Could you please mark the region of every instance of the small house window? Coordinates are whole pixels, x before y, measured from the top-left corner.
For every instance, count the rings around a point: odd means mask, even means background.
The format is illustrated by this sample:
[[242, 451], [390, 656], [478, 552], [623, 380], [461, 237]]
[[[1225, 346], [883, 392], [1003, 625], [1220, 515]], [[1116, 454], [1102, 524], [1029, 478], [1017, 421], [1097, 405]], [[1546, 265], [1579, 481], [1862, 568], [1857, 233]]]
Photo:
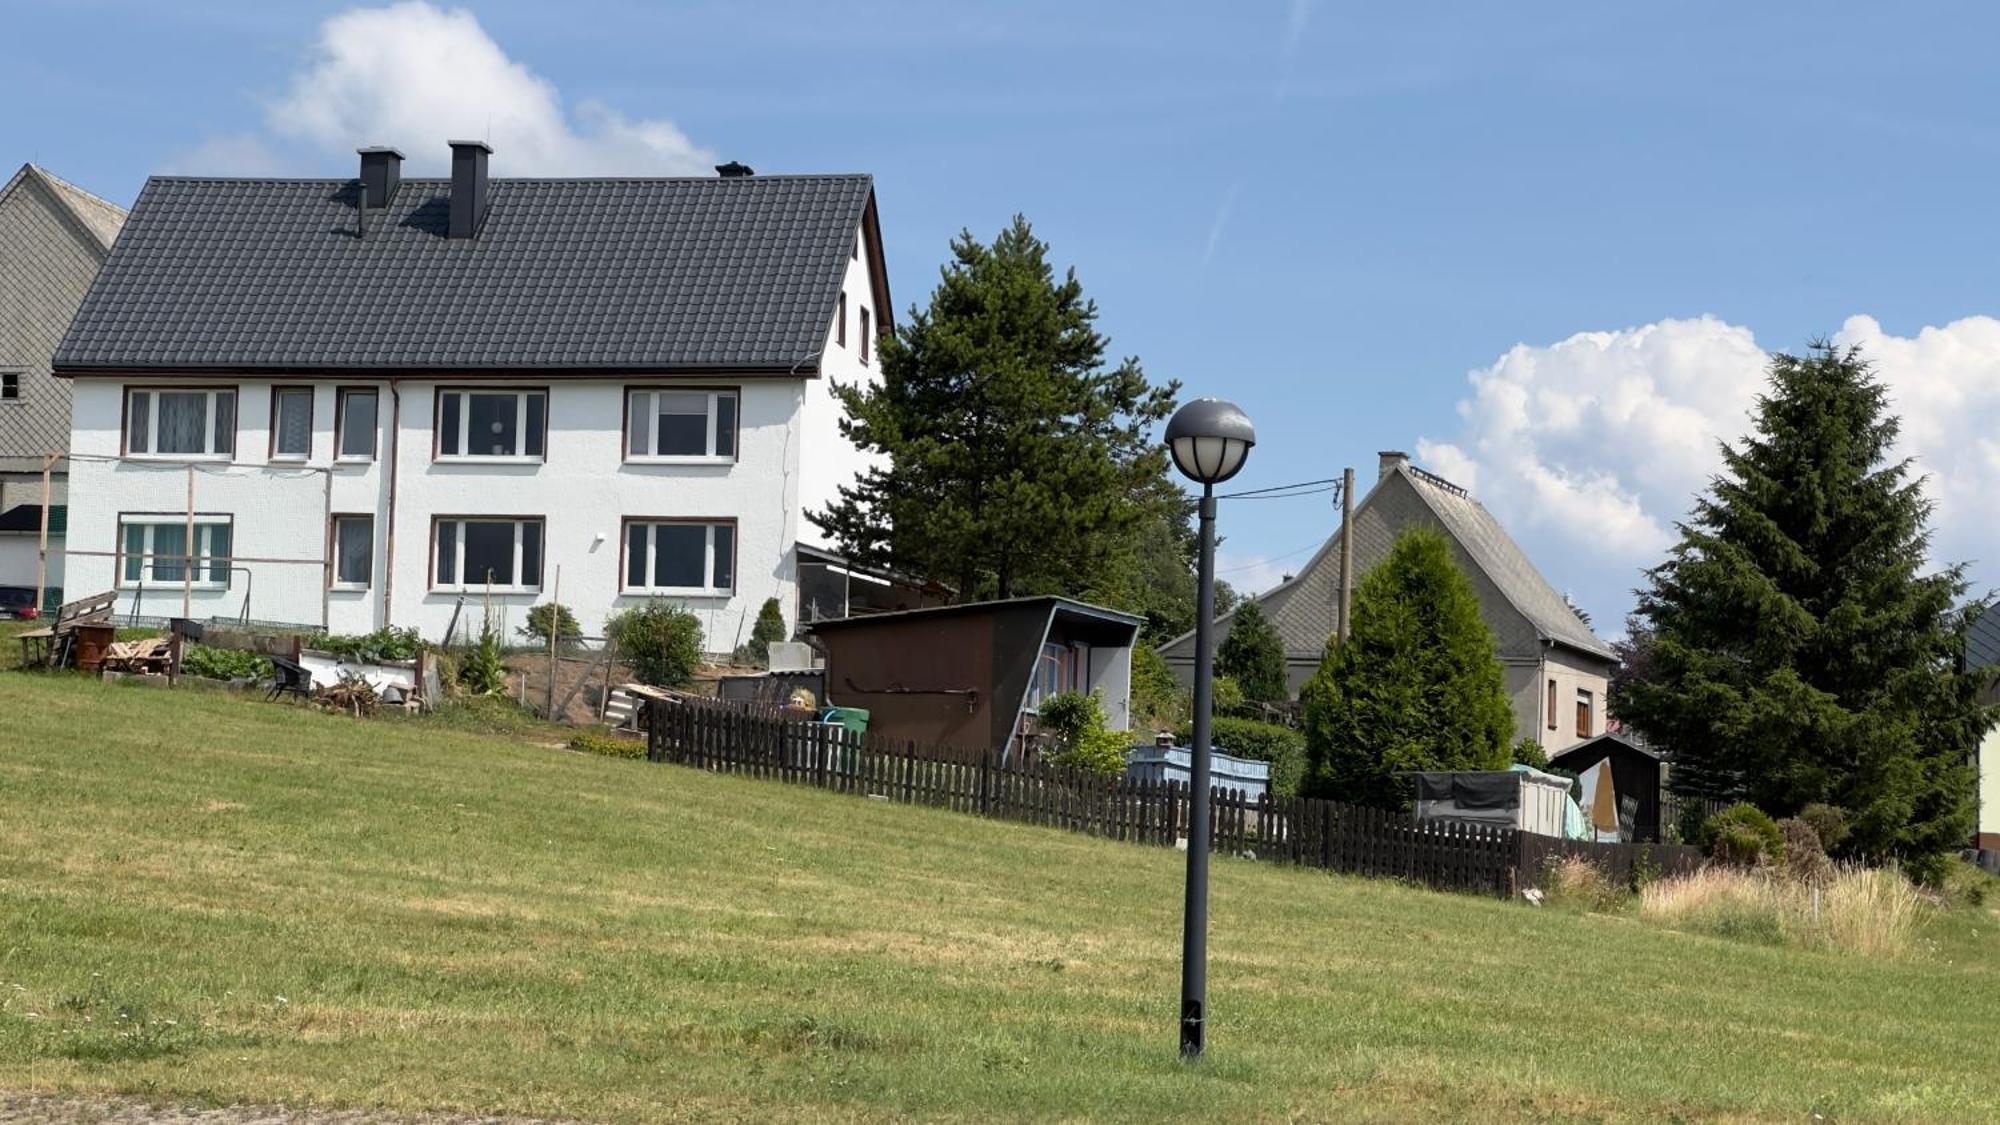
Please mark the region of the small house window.
[[440, 459], [463, 458], [531, 460], [543, 458], [547, 399], [546, 391], [474, 390], [439, 392], [436, 448]]
[[626, 524], [623, 590], [634, 593], [704, 595], [726, 595], [734, 591], [735, 526], [733, 522], [635, 521]]
[[337, 408], [338, 441], [337, 456], [339, 460], [372, 460], [376, 457], [379, 408], [379, 392], [373, 388], [343, 388], [339, 393]]
[[627, 456], [631, 461], [655, 458], [693, 458], [727, 460], [735, 458], [738, 415], [738, 394], [734, 391], [631, 390], [628, 400]]
[[1589, 690], [1579, 689], [1576, 698], [1576, 735], [1581, 738], [1591, 737], [1593, 733], [1593, 696]]
[[373, 517], [368, 515], [341, 515], [334, 517], [333, 526], [334, 570], [333, 578], [335, 587], [354, 589], [366, 588], [371, 584], [373, 551]]
[[839, 302], [836, 327], [836, 346], [846, 347], [847, 343], [847, 326], [848, 312], [847, 295], [843, 290], [839, 297]]
[[193, 551], [189, 551], [189, 520], [184, 516], [121, 516], [119, 586], [134, 586], [158, 583], [189, 584], [188, 563], [193, 562], [192, 586], [203, 588], [225, 588], [229, 585], [232, 526], [229, 516], [197, 515], [193, 521]]
[[1558, 683], [1553, 677], [1547, 680], [1546, 705], [1545, 709], [1547, 729], [1553, 731], [1559, 728], [1558, 712], [1559, 706]]
[[154, 388], [128, 390], [126, 409], [126, 453], [143, 456], [227, 459], [233, 455], [236, 423], [236, 392], [232, 389], [178, 389]]
[[[18, 401], [21, 397], [21, 373], [16, 371], [0, 372], [0, 401]], [[843, 294], [843, 310], [845, 300]]]
[[275, 460], [304, 460], [310, 457], [312, 431], [313, 389], [308, 387], [281, 387], [273, 389], [271, 431], [271, 457]]
[[858, 344], [860, 359], [864, 364], [869, 362], [871, 353], [870, 311], [866, 307], [859, 309], [859, 340]]
[[433, 587], [438, 589], [528, 591], [540, 589], [542, 569], [543, 520], [536, 518], [511, 519], [440, 519], [436, 524]]

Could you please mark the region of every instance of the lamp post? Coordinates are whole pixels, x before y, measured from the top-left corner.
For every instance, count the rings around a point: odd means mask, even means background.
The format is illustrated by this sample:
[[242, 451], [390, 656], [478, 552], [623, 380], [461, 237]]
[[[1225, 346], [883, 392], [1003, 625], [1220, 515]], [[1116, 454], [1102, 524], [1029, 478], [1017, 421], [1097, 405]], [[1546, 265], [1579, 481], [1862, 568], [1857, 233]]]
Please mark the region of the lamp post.
[[1194, 400], [1178, 410], [1167, 425], [1166, 440], [1178, 471], [1203, 487], [1199, 507], [1199, 554], [1190, 811], [1188, 834], [1180, 1036], [1181, 1055], [1188, 1060], [1199, 1058], [1204, 1051], [1205, 1025], [1207, 905], [1211, 809], [1211, 732], [1214, 595], [1215, 501], [1213, 486], [1231, 478], [1241, 469], [1255, 440], [1251, 421], [1237, 406], [1224, 400], [1209, 398]]

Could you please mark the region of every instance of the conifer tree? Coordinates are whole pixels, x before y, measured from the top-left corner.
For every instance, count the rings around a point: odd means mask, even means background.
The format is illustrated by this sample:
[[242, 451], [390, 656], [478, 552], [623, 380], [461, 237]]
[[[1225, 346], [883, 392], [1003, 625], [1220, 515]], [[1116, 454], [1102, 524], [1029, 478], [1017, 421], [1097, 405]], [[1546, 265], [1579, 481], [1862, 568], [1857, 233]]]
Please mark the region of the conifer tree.
[[1218, 675], [1233, 677], [1242, 689], [1245, 699], [1258, 702], [1284, 702], [1289, 696], [1286, 657], [1281, 637], [1255, 597], [1243, 599], [1231, 616], [1227, 635], [1216, 651], [1215, 668]]
[[1681, 539], [1640, 592], [1638, 620], [1646, 631], [1646, 669], [1620, 685], [1619, 715], [1672, 756], [1672, 785], [1683, 794], [1752, 802], [1772, 815], [1788, 817], [1812, 802], [1839, 806], [1850, 813], [1849, 852], [1870, 859], [1899, 858], [1919, 875], [1936, 875], [1941, 859], [1970, 836], [1973, 776], [1967, 762], [1991, 721], [1977, 702], [1977, 679], [1961, 671], [1967, 608], [1956, 605], [1966, 590], [1962, 564], [1923, 574], [1931, 508], [1907, 459], [1889, 460], [1899, 427], [1882, 386], [1857, 350], [1816, 342], [1804, 356], [1774, 355], [1748, 438], [1722, 448], [1724, 467], [1680, 529]]
[[1440, 532], [1416, 528], [1401, 535], [1387, 557], [1363, 577], [1354, 593], [1348, 642], [1330, 639], [1321, 666], [1302, 692], [1308, 752], [1303, 794], [1393, 809], [1408, 805], [1410, 783], [1392, 776], [1402, 770], [1505, 769], [1510, 762], [1514, 722], [1493, 635], [1481, 618], [1476, 593], [1453, 559], [1451, 545]]
[[1188, 501], [1167, 479], [1167, 456], [1150, 431], [1171, 413], [1179, 384], [1151, 385], [1135, 358], [1106, 366], [1107, 341], [1094, 329], [1098, 312], [1071, 271], [1059, 279], [1026, 220], [1019, 216], [988, 245], [962, 232], [928, 305], [880, 342], [881, 383], [835, 386], [845, 412], [841, 431], [862, 450], [882, 455], [883, 465], [866, 471], [826, 510], [808, 515], [851, 556], [955, 584], [964, 600], [1030, 593], [1101, 594], [1131, 605], [1142, 597], [1133, 542], [1150, 521], [1164, 516], [1185, 527]]

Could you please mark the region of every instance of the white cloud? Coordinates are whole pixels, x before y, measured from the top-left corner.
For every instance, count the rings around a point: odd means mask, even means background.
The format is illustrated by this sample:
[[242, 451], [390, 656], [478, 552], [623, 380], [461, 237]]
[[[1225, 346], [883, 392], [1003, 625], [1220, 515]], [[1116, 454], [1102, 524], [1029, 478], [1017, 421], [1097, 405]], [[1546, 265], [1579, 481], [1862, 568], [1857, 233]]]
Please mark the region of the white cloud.
[[[218, 138], [172, 160], [174, 166], [191, 171], [265, 171], [286, 156], [298, 161], [292, 171], [318, 170], [330, 160], [349, 161], [356, 146], [392, 144], [408, 155], [413, 173], [441, 172], [448, 162], [447, 139], [484, 139], [494, 146], [496, 175], [707, 174], [717, 159], [665, 118], [633, 119], [599, 102], [585, 101], [568, 110], [556, 86], [504, 52], [466, 8], [443, 9], [419, 0], [384, 7], [347, 9], [322, 22], [307, 64], [292, 77], [287, 92], [265, 107], [265, 135]], [[193, 168], [201, 158], [253, 168]]]
[[[1764, 384], [1765, 355], [1748, 329], [1707, 317], [1664, 321], [1620, 331], [1581, 333], [1549, 346], [1519, 345], [1470, 376], [1471, 395], [1459, 403], [1460, 430], [1448, 439], [1421, 439], [1418, 461], [1476, 491], [1559, 588], [1571, 589], [1602, 626], [1616, 628], [1643, 567], [1659, 562], [1693, 499], [1719, 468], [1718, 441], [1736, 441], [1749, 430], [1749, 413]], [[1876, 366], [1904, 423], [1900, 452], [1914, 456], [1938, 505], [1932, 557], [1943, 560], [1989, 560], [1977, 579], [2000, 583], [2000, 531], [1983, 515], [1980, 500], [2000, 489], [2000, 373], [2000, 320], [1977, 316], [1901, 338], [1888, 333], [1870, 316], [1854, 316], [1836, 334], [1836, 343], [1859, 345]]]

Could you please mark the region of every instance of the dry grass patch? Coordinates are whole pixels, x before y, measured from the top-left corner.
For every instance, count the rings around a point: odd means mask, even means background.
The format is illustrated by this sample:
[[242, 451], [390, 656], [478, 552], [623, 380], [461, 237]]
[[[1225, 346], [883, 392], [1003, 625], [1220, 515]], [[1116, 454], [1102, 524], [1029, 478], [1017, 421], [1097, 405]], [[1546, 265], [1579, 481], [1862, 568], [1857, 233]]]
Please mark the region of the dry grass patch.
[[1746, 870], [1716, 865], [1690, 875], [1657, 881], [1644, 889], [1639, 916], [1673, 928], [1728, 937], [1881, 956], [1903, 955], [1914, 946], [1919, 927], [1929, 907], [1921, 893], [1896, 871], [1877, 868], [1839, 867], [1821, 882], [1796, 881], [1767, 870]]

